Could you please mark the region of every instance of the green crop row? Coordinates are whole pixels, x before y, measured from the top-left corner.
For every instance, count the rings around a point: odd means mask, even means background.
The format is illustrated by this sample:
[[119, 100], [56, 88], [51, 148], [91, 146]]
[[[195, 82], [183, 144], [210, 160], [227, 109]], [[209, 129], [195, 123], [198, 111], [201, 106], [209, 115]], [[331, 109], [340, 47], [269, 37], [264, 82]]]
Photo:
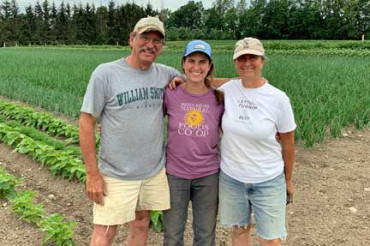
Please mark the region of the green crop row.
[[359, 50], [357, 49], [366, 50], [370, 50], [370, 41], [368, 40], [363, 41], [357, 40], [358, 41], [352, 40], [353, 41], [347, 40], [267, 40], [263, 41], [265, 48], [269, 50], [308, 50], [313, 49], [311, 50], [320, 49], [350, 49]]
[[60, 175], [65, 178], [71, 179], [76, 178], [83, 182], [86, 180], [85, 167], [81, 160], [75, 158], [71, 156], [71, 152], [67, 151], [55, 150], [55, 148], [47, 145], [43, 142], [37, 141], [27, 136], [16, 131], [12, 128], [0, 122], [0, 141], [1, 141], [13, 147], [15, 147], [15, 151], [20, 153], [27, 154], [34, 158], [36, 160], [47, 166], [53, 175]]
[[[72, 151], [65, 151], [57, 150], [53, 147], [46, 144], [40, 141], [37, 141], [19, 132], [19, 127], [13, 128], [4, 123], [0, 123], [0, 140], [9, 145], [15, 147], [15, 151], [21, 153], [30, 155], [36, 160], [49, 167], [49, 169], [53, 175], [61, 175], [62, 177], [71, 179], [75, 177], [82, 182], [86, 181], [85, 167], [84, 166], [79, 159], [74, 159]], [[17, 180], [7, 177], [0, 179], [0, 196], [7, 197], [14, 197], [14, 188], [17, 184]], [[155, 231], [160, 232], [163, 230], [162, 219], [161, 220], [162, 211], [151, 211], [150, 218], [151, 216], [151, 225]], [[37, 216], [37, 206], [34, 209], [30, 210], [24, 215], [24, 220], [28, 221], [30, 216]], [[59, 217], [53, 218], [58, 219]]]
[[[42, 130], [53, 136], [62, 137], [66, 138], [66, 144], [79, 144], [79, 132], [78, 128], [63, 121], [55, 118], [52, 114], [46, 113], [37, 112], [32, 108], [19, 105], [0, 100], [0, 114], [6, 117], [7, 119], [14, 120], [26, 126]], [[100, 135], [96, 133], [96, 145], [98, 149], [100, 139]], [[75, 152], [79, 152], [73, 148], [69, 148]]]
[[16, 104], [3, 101], [0, 100], [0, 114], [4, 115], [6, 118], [18, 121], [24, 125], [40, 129], [54, 136], [61, 136], [67, 138], [67, 143], [79, 143], [78, 128], [68, 124], [61, 120], [56, 118], [52, 115], [47, 113], [41, 113], [34, 110], [33, 108], [16, 105]]
[[[275, 54], [290, 55], [300, 55], [315, 56], [319, 55], [332, 56], [345, 56], [366, 57], [366, 58], [370, 57], [370, 49], [349, 49], [341, 48], [343, 49], [331, 48], [326, 48], [304, 49], [295, 49], [292, 48], [288, 49], [269, 49], [265, 51], [267, 56]], [[231, 58], [233, 53], [233, 48], [230, 47], [229, 49], [223, 49], [212, 51], [213, 55], [218, 55], [222, 54], [227, 55]], [[175, 52], [180, 53], [183, 49], [172, 49], [167, 52]]]
[[[296, 50], [335, 49], [353, 49], [370, 50], [370, 41], [368, 40], [363, 41], [347, 40], [277, 40], [262, 40], [265, 48], [269, 50]], [[33, 46], [19, 47], [19, 49], [28, 49], [32, 48], [53, 50], [57, 49], [68, 50], [72, 49], [79, 50], [89, 50], [120, 51], [122, 50], [127, 51], [131, 50], [129, 46], [125, 46], [93, 45], [68, 45], [70, 46], [61, 45], [57, 46], [45, 45], [43, 46]], [[208, 41], [212, 47], [213, 52], [216, 53], [224, 51], [232, 51], [237, 40], [208, 40]], [[166, 51], [183, 51], [184, 48], [188, 41], [167, 41], [164, 47]]]
[[[328, 49], [339, 49], [370, 50], [370, 40], [362, 41], [336, 40], [337, 41], [319, 40], [262, 40], [263, 43], [266, 50], [305, 50]], [[212, 50], [215, 54], [220, 52], [227, 51], [232, 53], [236, 40], [209, 40]], [[183, 51], [184, 48], [188, 41], [170, 41], [166, 43], [165, 50], [172, 51]]]
[[73, 239], [73, 227], [75, 227], [77, 223], [75, 222], [65, 221], [65, 218], [59, 214], [52, 214], [48, 216], [45, 215], [44, 209], [42, 204], [37, 204], [33, 201], [36, 194], [28, 190], [17, 192], [16, 187], [20, 181], [8, 173], [7, 174], [4, 167], [0, 167], [0, 197], [5, 198], [10, 202], [13, 212], [27, 222], [35, 224], [39, 227], [39, 231], [44, 232], [44, 235], [42, 245], [46, 245], [47, 243], [51, 242], [58, 246], [72, 246], [76, 245]]
[[329, 56], [350, 56], [361, 57], [365, 57], [369, 58], [370, 56], [370, 49], [326, 49], [320, 48], [322, 49], [292, 49], [284, 50], [286, 49], [281, 49], [269, 50], [268, 55], [272, 54], [291, 55], [308, 55]]
[[26, 126], [22, 126], [19, 122], [11, 120], [7, 122], [6, 118], [2, 115], [0, 115], [0, 123], [6, 124], [8, 126], [12, 127], [14, 130], [19, 132], [35, 140], [35, 141], [39, 141], [43, 142], [48, 145], [52, 146], [57, 150], [61, 150], [65, 151], [70, 152], [72, 156], [74, 156], [79, 159], [82, 159], [82, 156], [80, 148], [76, 146], [72, 145], [70, 145], [64, 142], [54, 138], [45, 133], [38, 130], [34, 128]]
[[276, 54], [266, 61], [263, 74], [269, 81], [273, 85], [286, 92], [290, 99], [292, 104], [297, 124], [296, 137], [304, 142], [305, 146], [310, 147], [318, 142], [322, 142], [326, 136], [330, 135], [335, 138], [341, 137], [343, 128], [350, 125], [354, 125], [357, 129], [362, 129], [370, 126], [370, 99], [369, 95], [370, 87], [370, 59], [365, 59], [361, 57], [347, 57], [343, 56], [333, 57], [329, 56], [279, 55]]

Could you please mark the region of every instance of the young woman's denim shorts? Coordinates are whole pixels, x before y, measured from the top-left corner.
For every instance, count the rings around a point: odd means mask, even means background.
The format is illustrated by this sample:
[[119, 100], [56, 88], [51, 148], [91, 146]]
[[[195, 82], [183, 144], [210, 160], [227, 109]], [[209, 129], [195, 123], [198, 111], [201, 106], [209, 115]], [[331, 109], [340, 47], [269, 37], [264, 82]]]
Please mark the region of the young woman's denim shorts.
[[254, 212], [258, 237], [259, 236], [265, 240], [280, 239], [285, 240], [286, 236], [285, 220], [286, 210], [286, 185], [284, 173], [271, 180], [265, 182], [254, 184], [245, 184], [230, 177], [221, 171], [219, 178], [219, 198], [220, 220], [220, 224], [224, 226], [247, 226], [251, 221], [251, 213]]

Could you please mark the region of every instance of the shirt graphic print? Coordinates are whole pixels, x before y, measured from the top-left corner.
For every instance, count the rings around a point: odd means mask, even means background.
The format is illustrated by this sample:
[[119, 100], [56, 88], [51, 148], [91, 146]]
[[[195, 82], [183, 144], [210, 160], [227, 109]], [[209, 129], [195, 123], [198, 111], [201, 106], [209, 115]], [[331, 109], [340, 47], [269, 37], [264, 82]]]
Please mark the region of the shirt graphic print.
[[209, 127], [205, 119], [205, 113], [207, 113], [210, 107], [208, 104], [197, 104], [185, 103], [181, 103], [181, 110], [184, 114], [183, 119], [184, 120], [179, 122], [178, 129], [177, 131], [179, 135], [191, 136], [202, 137], [206, 137], [209, 133]]
[[209, 90], [205, 93], [200, 95], [188, 93], [182, 86], [173, 91], [166, 89], [164, 96], [164, 111], [168, 118], [166, 157], [166, 172], [181, 178], [192, 179], [204, 177], [218, 172], [220, 163], [219, 158], [218, 146], [220, 121], [223, 110], [223, 104], [217, 102], [213, 91]]

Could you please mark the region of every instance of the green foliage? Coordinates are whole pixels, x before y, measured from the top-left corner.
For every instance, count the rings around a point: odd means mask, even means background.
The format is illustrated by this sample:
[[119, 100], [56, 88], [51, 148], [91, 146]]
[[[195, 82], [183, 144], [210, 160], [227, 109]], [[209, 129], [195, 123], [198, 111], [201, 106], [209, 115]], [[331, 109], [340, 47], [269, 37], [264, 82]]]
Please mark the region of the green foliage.
[[344, 127], [353, 124], [360, 129], [370, 126], [369, 121], [369, 113], [370, 97], [367, 95], [370, 90], [370, 85], [368, 81], [370, 77], [370, 60], [355, 56], [354, 57], [344, 56], [317, 56], [319, 57], [304, 55], [271, 55], [267, 61], [264, 68], [264, 77], [268, 78], [270, 83], [286, 92], [290, 98], [292, 103], [296, 121], [298, 126], [296, 132], [297, 139], [302, 139], [307, 147], [312, 147], [315, 143], [323, 141], [328, 132], [333, 137], [341, 137], [341, 132]]
[[287, 50], [282, 49], [280, 50], [272, 50], [268, 53], [271, 54], [292, 55], [306, 55], [313, 56], [311, 55], [326, 56], [331, 56], [335, 55], [340, 56], [345, 56], [362, 57], [367, 58], [365, 57], [370, 57], [370, 49], [363, 49], [365, 50], [357, 49], [332, 49], [329, 48], [325, 49], [299, 49], [293, 50], [295, 49]]
[[13, 176], [6, 173], [4, 168], [0, 166], [0, 197], [4, 196], [9, 200], [14, 213], [27, 222], [35, 224], [38, 226], [40, 231], [44, 232], [43, 245], [49, 242], [59, 246], [72, 246], [76, 245], [73, 239], [73, 228], [78, 224], [75, 222], [65, 221], [64, 217], [58, 214], [52, 214], [47, 217], [46, 218], [43, 206], [44, 205], [35, 203], [34, 199], [37, 194], [29, 190], [17, 192], [14, 187], [18, 184], [18, 180]]
[[149, 4], [145, 7], [129, 2], [119, 5], [112, 1], [106, 6], [95, 7], [88, 3], [71, 6], [62, 2], [58, 7], [53, 3], [51, 7], [47, 2], [31, 4], [25, 8], [25, 13], [20, 13], [16, 1], [12, 1], [13, 5], [6, 1], [0, 7], [0, 44], [4, 42], [8, 45], [58, 45], [75, 44], [94, 45], [99, 44], [128, 45], [128, 37], [136, 22], [142, 17], [159, 15], [168, 28], [187, 28], [193, 32], [184, 32], [180, 35], [173, 31], [167, 32], [167, 40], [191, 39], [196, 32], [201, 35], [194, 38], [221, 39], [233, 39], [248, 36], [254, 36], [264, 39], [326, 39], [339, 40], [348, 39], [359, 40], [361, 35], [370, 36], [370, 11], [368, 0], [320, 0], [303, 1], [299, 0], [253, 0], [247, 5], [245, 0], [238, 1], [228, 0], [214, 0], [211, 8], [205, 10], [201, 1], [190, 1], [173, 12], [165, 8], [159, 12]]
[[[333, 137], [340, 137], [343, 127], [353, 124], [359, 129], [370, 126], [370, 98], [368, 94], [370, 90], [370, 60], [370, 42], [340, 41], [264, 41], [268, 57], [265, 66], [263, 75], [270, 83], [286, 92], [291, 99], [297, 124], [296, 138], [302, 140], [308, 148], [318, 142], [322, 142], [328, 133]], [[104, 47], [105, 51], [91, 49], [87, 50], [49, 47], [45, 49], [29, 49], [25, 48], [1, 50], [0, 60], [10, 65], [0, 67], [0, 95], [26, 102], [74, 117], [78, 116], [88, 79], [94, 67], [103, 62], [119, 58], [128, 53], [127, 49], [123, 51]], [[85, 181], [85, 168], [81, 161], [77, 158], [72, 146], [66, 147], [66, 144], [78, 142], [78, 129], [48, 114], [40, 113], [31, 108], [24, 107], [11, 103], [0, 101], [0, 122], [6, 122], [0, 125], [0, 140], [14, 147], [17, 152], [28, 154], [48, 167], [53, 175], [59, 175], [71, 179], [75, 177], [81, 181]], [[213, 48], [213, 59], [218, 77], [237, 77], [231, 57], [235, 41], [210, 41]], [[157, 61], [180, 69], [180, 59], [186, 40], [176, 42], [168, 42], [164, 53]], [[153, 230], [162, 231], [161, 212], [151, 212]], [[51, 135], [66, 138], [64, 147], [51, 139], [32, 130], [32, 128], [40, 129]], [[10, 184], [3, 185], [0, 181], [0, 186], [11, 190]], [[19, 123], [6, 121], [8, 118]]]
[[204, 17], [204, 8], [202, 2], [189, 1], [186, 5], [181, 6], [178, 10], [175, 11], [170, 14], [166, 23], [166, 26], [169, 27], [179, 28], [180, 27], [186, 27], [192, 30], [197, 29], [201, 29], [204, 25], [203, 21]]
[[15, 198], [10, 200], [12, 207], [12, 211], [16, 214], [20, 216], [21, 218], [29, 223], [38, 224], [44, 216], [44, 212], [43, 205], [41, 204], [34, 204], [34, 198], [36, 194], [30, 191], [22, 191], [17, 193], [15, 197]]
[[[363, 128], [369, 126], [369, 98], [366, 92], [369, 91], [369, 71], [370, 41], [305, 41], [263, 40], [268, 58], [264, 70], [264, 76], [269, 79], [270, 83], [287, 92], [291, 99], [298, 127], [296, 136], [305, 142], [306, 147], [322, 141], [328, 132], [336, 138], [340, 130], [334, 130], [352, 123], [358, 128]], [[57, 106], [57, 111], [73, 116], [78, 116], [89, 77], [94, 67], [103, 62], [121, 57], [129, 52], [113, 49], [97, 50], [63, 49], [59, 47], [54, 49], [31, 49], [23, 48], [1, 51], [0, 60], [12, 65], [0, 67], [0, 94], [52, 110], [51, 106]], [[231, 40], [210, 41], [213, 51], [213, 58], [217, 77], [237, 77], [231, 58], [235, 41]], [[187, 41], [167, 42], [164, 54], [158, 57], [158, 62], [177, 68], [181, 71], [180, 58]], [[18, 111], [10, 108], [8, 114], [14, 114]], [[68, 71], [68, 73], [58, 73], [54, 71]], [[22, 120], [25, 116], [16, 116]], [[33, 65], [41, 62], [40, 66]], [[71, 101], [73, 104], [64, 104]]]
[[81, 152], [79, 148], [75, 146], [68, 146], [69, 142], [68, 140], [64, 143], [49, 136], [49, 135], [39, 131], [34, 128], [30, 127], [25, 127], [23, 126], [19, 123], [15, 121], [8, 121], [3, 123], [7, 124], [5, 125], [12, 127], [14, 131], [16, 131], [28, 136], [29, 137], [37, 141], [40, 141], [48, 145], [52, 146], [57, 150], [61, 150], [68, 151], [73, 155], [80, 159], [82, 159], [82, 157]]
[[[0, 95], [5, 95], [10, 98], [26, 102], [40, 107], [56, 113], [61, 113], [77, 119], [80, 115], [81, 104], [88, 80], [93, 70], [98, 64], [120, 58], [124, 55], [121, 50], [108, 51], [96, 50], [89, 50], [70, 49], [66, 52], [65, 48], [56, 50], [44, 49], [21, 48], [19, 49], [0, 49], [0, 64], [8, 64], [5, 66], [0, 66]], [[32, 121], [31, 111], [28, 117], [31, 117], [29, 126], [35, 125], [41, 128], [40, 125], [47, 124], [53, 117], [44, 116]]]
[[55, 243], [55, 245], [60, 246], [75, 246], [76, 244], [73, 239], [73, 233], [74, 235], [73, 228], [78, 224], [75, 222], [69, 222], [71, 221], [65, 222], [64, 217], [58, 214], [52, 214], [40, 222], [40, 231], [44, 232], [45, 234], [42, 245], [44, 245], [50, 241]]
[[13, 176], [6, 173], [5, 168], [0, 166], [0, 197], [5, 198], [8, 200], [13, 198], [16, 196], [16, 192], [15, 187], [19, 184], [19, 180], [17, 179]]
[[85, 169], [84, 165], [81, 160], [77, 159], [68, 151], [55, 150], [55, 147], [49, 146], [42, 142], [33, 140], [33, 139], [16, 131], [12, 128], [0, 122], [0, 141], [2, 141], [9, 145], [13, 146], [17, 152], [30, 155], [36, 160], [47, 166], [53, 175], [60, 175], [64, 178], [68, 178], [70, 180], [76, 178], [81, 181], [84, 182], [86, 178]]
[[162, 211], [150, 211], [150, 215], [151, 223], [152, 228], [157, 232], [162, 232], [163, 230], [163, 226], [162, 215], [163, 215]]
[[26, 126], [34, 127], [42, 130], [54, 136], [62, 136], [66, 138], [68, 143], [79, 143], [78, 128], [70, 125], [59, 119], [54, 118], [51, 114], [38, 112], [31, 108], [17, 105], [13, 103], [10, 103], [0, 100], [0, 113], [9, 119], [15, 120], [21, 123]]

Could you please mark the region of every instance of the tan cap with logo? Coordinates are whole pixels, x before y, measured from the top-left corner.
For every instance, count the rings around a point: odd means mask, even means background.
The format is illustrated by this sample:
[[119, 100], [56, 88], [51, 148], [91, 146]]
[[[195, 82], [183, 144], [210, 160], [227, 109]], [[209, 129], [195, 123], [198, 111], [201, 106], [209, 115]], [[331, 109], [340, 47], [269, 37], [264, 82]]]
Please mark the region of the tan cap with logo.
[[241, 40], [237, 41], [234, 52], [233, 59], [234, 60], [240, 56], [246, 54], [251, 54], [260, 56], [264, 56], [265, 54], [264, 48], [260, 40], [259, 40], [255, 38], [248, 37]]
[[161, 33], [164, 38], [165, 36], [165, 32], [163, 23], [157, 18], [155, 17], [149, 17], [149, 16], [145, 18], [141, 18], [136, 24], [134, 28], [133, 32], [137, 32], [139, 34], [150, 31], [157, 31]]

